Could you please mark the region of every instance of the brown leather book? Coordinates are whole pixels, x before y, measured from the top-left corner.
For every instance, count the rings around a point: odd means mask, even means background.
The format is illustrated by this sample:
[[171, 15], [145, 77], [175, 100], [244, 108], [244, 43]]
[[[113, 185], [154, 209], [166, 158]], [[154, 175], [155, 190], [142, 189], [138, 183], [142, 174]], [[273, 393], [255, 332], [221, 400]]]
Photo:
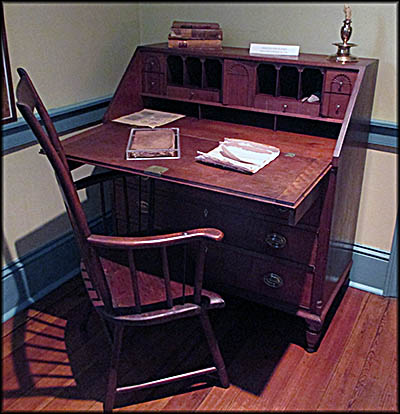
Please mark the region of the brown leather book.
[[187, 28], [176, 28], [172, 27], [168, 39], [186, 39], [184, 40], [192, 39], [217, 39], [222, 40], [223, 36], [222, 30], [218, 29], [209, 29]]
[[194, 22], [178, 21], [173, 21], [172, 28], [194, 29], [220, 29], [220, 27], [218, 23], [203, 22]]
[[168, 48], [191, 48], [202, 49], [200, 48], [207, 49], [222, 49], [222, 41], [218, 39], [175, 39], [168, 37]]

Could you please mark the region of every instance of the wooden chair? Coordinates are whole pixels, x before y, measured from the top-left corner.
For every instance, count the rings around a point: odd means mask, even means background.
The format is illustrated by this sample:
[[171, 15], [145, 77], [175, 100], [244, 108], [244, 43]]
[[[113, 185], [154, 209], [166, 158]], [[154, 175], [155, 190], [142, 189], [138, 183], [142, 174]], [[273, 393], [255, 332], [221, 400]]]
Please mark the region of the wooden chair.
[[[207, 238], [211, 242], [220, 241], [224, 234], [218, 229], [204, 228], [153, 236], [127, 237], [92, 234], [76, 191], [85, 186], [115, 178], [116, 174], [108, 173], [74, 182], [70, 169], [57, 133], [48, 113], [25, 70], [19, 67], [18, 72], [20, 79], [17, 88], [17, 107], [32, 130], [53, 167], [81, 255], [81, 273], [91, 302], [103, 321], [112, 344], [111, 364], [103, 410], [109, 411], [113, 408], [116, 395], [185, 379], [216, 373], [222, 386], [228, 388], [229, 382], [224, 363], [208, 317], [208, 310], [224, 307], [224, 300], [218, 295], [202, 288]], [[214, 366], [144, 383], [122, 387], [117, 387], [117, 372], [124, 329], [128, 327], [147, 326], [167, 323], [182, 318], [199, 317], [214, 361]], [[177, 281], [170, 272], [168, 256], [170, 247], [176, 245], [191, 245], [191, 249], [196, 249], [196, 262], [192, 285], [187, 284], [184, 280]], [[157, 276], [138, 269], [136, 257], [141, 252], [147, 253], [150, 249], [156, 249], [160, 252], [162, 272]], [[43, 123], [44, 129], [34, 114], [36, 108]]]

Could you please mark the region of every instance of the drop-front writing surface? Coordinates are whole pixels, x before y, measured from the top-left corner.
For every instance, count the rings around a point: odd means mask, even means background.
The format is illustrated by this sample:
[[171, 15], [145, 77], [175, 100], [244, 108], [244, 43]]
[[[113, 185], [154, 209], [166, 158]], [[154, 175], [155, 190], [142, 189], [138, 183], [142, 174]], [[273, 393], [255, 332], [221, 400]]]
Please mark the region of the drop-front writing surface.
[[[226, 48], [216, 51], [209, 50], [169, 49], [165, 43], [138, 47], [115, 93], [101, 126], [66, 140], [65, 149], [69, 160], [127, 171], [130, 190], [128, 195], [132, 212], [127, 219], [126, 212], [118, 211], [120, 231], [124, 231], [129, 223], [134, 228], [138, 221], [134, 211], [138, 203], [151, 207], [143, 210], [139, 221], [161, 229], [167, 225], [175, 228], [216, 226], [225, 232], [224, 242], [207, 259], [206, 281], [215, 288], [298, 315], [307, 322], [306, 347], [310, 352], [316, 349], [327, 313], [342, 287], [347, 285], [351, 262], [348, 246], [354, 239], [365, 158], [365, 151], [374, 92], [378, 62], [372, 58], [345, 65], [329, 61], [325, 55], [300, 54], [297, 58], [250, 56], [246, 48]], [[125, 161], [122, 156], [129, 127], [109, 121], [144, 108], [156, 109], [187, 115], [167, 126], [180, 128], [182, 156], [180, 160], [157, 160], [157, 165], [169, 168], [166, 172], [149, 180], [146, 170], [154, 161]], [[241, 138], [276, 146], [282, 151], [278, 158], [254, 175], [247, 175], [194, 162], [197, 150], [208, 151], [225, 137]], [[116, 185], [116, 196], [122, 200], [121, 186]]]

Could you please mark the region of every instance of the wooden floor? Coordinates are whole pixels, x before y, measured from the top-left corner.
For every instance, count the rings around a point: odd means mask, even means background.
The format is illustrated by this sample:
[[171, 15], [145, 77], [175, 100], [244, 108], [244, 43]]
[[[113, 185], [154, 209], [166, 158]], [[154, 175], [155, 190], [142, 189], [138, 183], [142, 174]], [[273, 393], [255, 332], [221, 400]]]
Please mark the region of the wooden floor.
[[[210, 314], [229, 373], [231, 385], [228, 389], [221, 388], [211, 381], [166, 386], [118, 399], [116, 411], [152, 410], [271, 411], [307, 411], [311, 410], [332, 411], [398, 411], [397, 390], [397, 300], [379, 296], [348, 287], [341, 305], [334, 316], [325, 337], [316, 353], [310, 354], [303, 350], [302, 321], [280, 312], [234, 298], [226, 298], [227, 308]], [[3, 411], [101, 411], [110, 347], [105, 339], [96, 314], [91, 314], [89, 331], [86, 337], [78, 328], [86, 311], [86, 298], [79, 278], [74, 278], [42, 300], [3, 324]], [[181, 321], [167, 327], [135, 331], [124, 338], [126, 351], [120, 369], [123, 383], [152, 379], [159, 375], [180, 374], [185, 368], [194, 369], [205, 367], [209, 360], [204, 341], [196, 321]]]

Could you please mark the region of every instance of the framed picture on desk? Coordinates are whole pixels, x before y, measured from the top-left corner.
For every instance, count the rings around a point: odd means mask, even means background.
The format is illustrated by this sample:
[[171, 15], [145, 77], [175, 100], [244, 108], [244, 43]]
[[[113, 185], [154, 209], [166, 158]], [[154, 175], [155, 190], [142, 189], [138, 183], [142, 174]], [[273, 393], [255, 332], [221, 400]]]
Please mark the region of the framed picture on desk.
[[2, 61], [2, 78], [1, 82], [2, 92], [2, 124], [12, 122], [17, 120], [16, 109], [14, 97], [9, 59], [5, 26], [4, 13], [2, 4], [2, 22], [1, 39]]

